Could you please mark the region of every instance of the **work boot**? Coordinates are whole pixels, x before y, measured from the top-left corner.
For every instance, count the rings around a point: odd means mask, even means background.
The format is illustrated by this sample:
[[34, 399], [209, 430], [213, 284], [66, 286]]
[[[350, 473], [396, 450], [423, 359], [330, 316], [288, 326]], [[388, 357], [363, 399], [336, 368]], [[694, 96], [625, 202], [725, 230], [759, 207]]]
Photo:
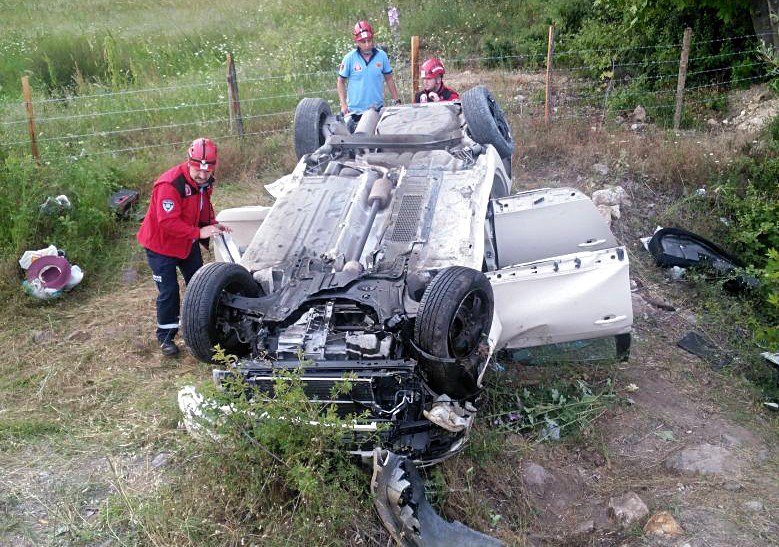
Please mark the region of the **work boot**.
[[171, 339], [170, 341], [166, 341], [161, 344], [160, 347], [161, 352], [166, 356], [172, 357], [178, 355], [179, 349], [175, 343]]

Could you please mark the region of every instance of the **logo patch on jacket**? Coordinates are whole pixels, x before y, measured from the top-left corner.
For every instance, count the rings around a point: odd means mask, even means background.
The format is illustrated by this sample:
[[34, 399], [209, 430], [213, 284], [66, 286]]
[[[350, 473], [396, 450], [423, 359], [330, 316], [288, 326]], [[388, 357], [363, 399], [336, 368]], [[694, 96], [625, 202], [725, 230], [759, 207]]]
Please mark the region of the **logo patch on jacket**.
[[185, 186], [185, 194], [186, 196], [190, 196], [192, 195], [192, 191], [189, 185]]
[[354, 72], [360, 72], [362, 71], [362, 67], [359, 63], [359, 62], [354, 64], [353, 69]]
[[380, 69], [382, 68], [382, 62], [380, 61], [375, 63], [375, 66]]
[[162, 206], [163, 210], [167, 213], [170, 213], [174, 208], [174, 201], [170, 199], [166, 199], [162, 201]]

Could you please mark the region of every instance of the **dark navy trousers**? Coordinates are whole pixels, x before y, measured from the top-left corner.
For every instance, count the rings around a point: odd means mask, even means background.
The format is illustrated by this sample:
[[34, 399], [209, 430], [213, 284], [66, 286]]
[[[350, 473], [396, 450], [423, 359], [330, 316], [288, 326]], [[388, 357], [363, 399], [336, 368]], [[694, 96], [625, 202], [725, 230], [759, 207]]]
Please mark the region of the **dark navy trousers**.
[[186, 284], [203, 263], [198, 241], [193, 242], [189, 256], [184, 259], [162, 255], [146, 249], [147, 260], [152, 272], [159, 294], [156, 301], [157, 323], [156, 335], [160, 344], [173, 340], [177, 333], [179, 327], [180, 309], [180, 298], [177, 274], [177, 268], [180, 270]]

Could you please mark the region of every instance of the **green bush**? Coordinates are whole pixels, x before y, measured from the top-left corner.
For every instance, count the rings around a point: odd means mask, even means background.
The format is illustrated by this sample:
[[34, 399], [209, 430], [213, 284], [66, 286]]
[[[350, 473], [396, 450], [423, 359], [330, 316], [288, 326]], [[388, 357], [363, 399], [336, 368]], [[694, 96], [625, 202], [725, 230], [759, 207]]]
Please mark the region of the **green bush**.
[[[108, 200], [111, 193], [122, 186], [138, 187], [140, 180], [140, 168], [131, 162], [118, 163], [114, 160], [62, 160], [46, 165], [37, 165], [30, 159], [9, 157], [0, 163], [0, 261], [14, 263], [25, 250], [42, 248], [52, 244], [65, 251], [70, 261], [78, 264], [85, 270], [94, 270], [115, 253], [119, 223], [109, 208]], [[65, 194], [71, 203], [71, 208], [41, 208], [47, 198]]]
[[[370, 515], [369, 475], [352, 462], [343, 441], [350, 433], [355, 416], [338, 416], [333, 406], [309, 402], [304, 391], [299, 370], [276, 375], [273, 398], [247, 386], [240, 378], [228, 383], [223, 391], [204, 388], [204, 394], [213, 404], [201, 423], [211, 432], [191, 444], [182, 458], [182, 473], [166, 496], [141, 508], [145, 526], [156, 544], [237, 544], [243, 537], [266, 537], [271, 544], [304, 544], [311, 545], [336, 544], [354, 533], [353, 515]], [[350, 387], [348, 377], [335, 390], [334, 396]], [[364, 521], [359, 526], [372, 526]]]

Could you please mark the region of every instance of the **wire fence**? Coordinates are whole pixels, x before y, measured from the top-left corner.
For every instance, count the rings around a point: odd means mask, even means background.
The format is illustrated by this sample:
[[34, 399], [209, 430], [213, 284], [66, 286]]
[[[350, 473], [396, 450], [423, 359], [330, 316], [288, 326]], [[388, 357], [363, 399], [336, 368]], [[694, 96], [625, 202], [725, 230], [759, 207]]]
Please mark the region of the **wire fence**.
[[[240, 98], [231, 102], [228, 82], [212, 80], [187, 84], [113, 90], [94, 85], [90, 93], [52, 97], [36, 96], [29, 101], [0, 103], [0, 125], [3, 135], [2, 147], [22, 155], [40, 148], [40, 155], [77, 157], [138, 153], [163, 147], [181, 145], [204, 133], [217, 139], [262, 139], [291, 132], [294, 108], [303, 97], [325, 97], [337, 110], [336, 70], [281, 74], [257, 74], [239, 70], [236, 77]], [[518, 118], [544, 117], [551, 122], [624, 115], [641, 105], [651, 122], [667, 124], [682, 98], [688, 114], [725, 106], [729, 89], [767, 80], [774, 66], [753, 47], [716, 54], [689, 56], [684, 66], [685, 85], [681, 99], [678, 90], [683, 43], [670, 43], [651, 46], [557, 51], [552, 57], [546, 52], [507, 55], [471, 56], [443, 59], [447, 69], [447, 84], [461, 90], [486, 81], [506, 111]], [[412, 95], [412, 66], [408, 63], [395, 65], [395, 80], [406, 103]], [[697, 46], [719, 42], [756, 40], [760, 36], [752, 35], [697, 42]], [[639, 59], [648, 51], [663, 51], [663, 58]], [[608, 62], [584, 62], [596, 54], [607, 54]], [[235, 103], [239, 104], [242, 131], [237, 129]]]

